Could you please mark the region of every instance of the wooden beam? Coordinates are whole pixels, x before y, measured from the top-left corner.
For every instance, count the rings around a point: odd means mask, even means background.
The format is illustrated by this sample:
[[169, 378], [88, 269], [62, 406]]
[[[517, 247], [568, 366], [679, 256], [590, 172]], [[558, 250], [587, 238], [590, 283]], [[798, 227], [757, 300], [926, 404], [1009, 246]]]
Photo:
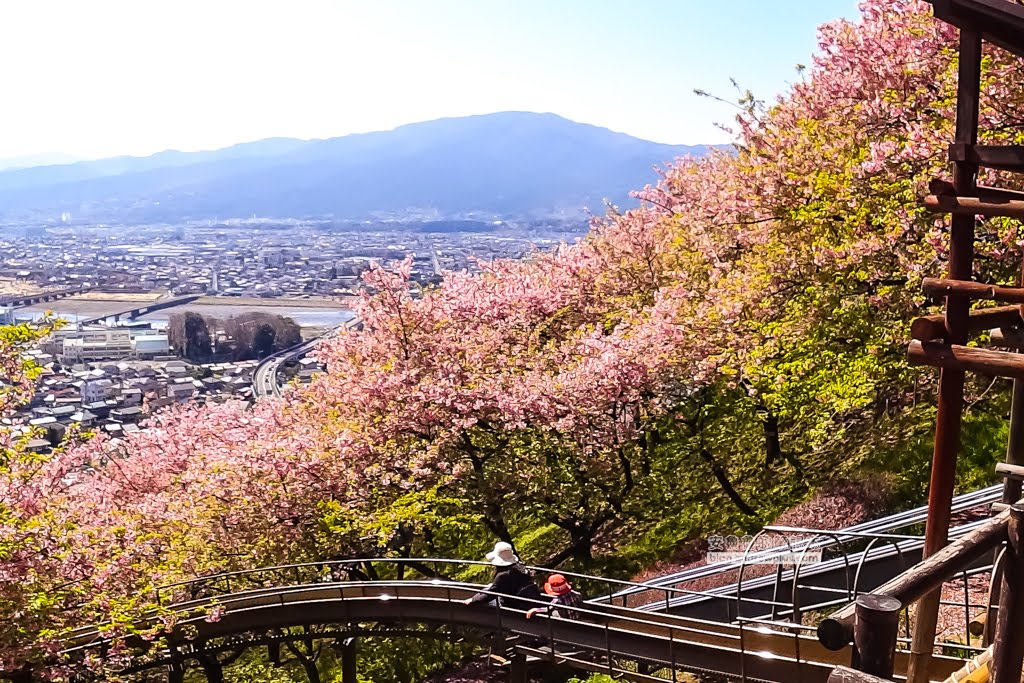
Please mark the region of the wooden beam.
[[1024, 480], [1024, 466], [1015, 464], [1005, 463], [997, 463], [995, 469], [996, 474], [1003, 478], [1015, 478], [1019, 480]]
[[[1024, 324], [1024, 319], [1021, 318], [1019, 305], [971, 310], [968, 323], [968, 333], [974, 333], [995, 328], [1012, 328]], [[923, 341], [945, 339], [946, 335], [945, 319], [944, 315], [931, 315], [914, 319], [911, 324], [911, 338]]]
[[1024, 349], [1024, 331], [1016, 329], [1010, 328], [1008, 329], [995, 329], [990, 331], [992, 344], [999, 347], [1018, 349]]
[[1016, 172], [1024, 172], [1024, 145], [971, 145], [960, 143], [952, 143], [949, 148], [949, 160], [955, 162], [967, 162], [981, 167]]
[[1024, 192], [1013, 190], [988, 186], [977, 186], [977, 196], [982, 199], [987, 200], [994, 200], [998, 201], [1005, 200], [1024, 200]]
[[910, 343], [908, 350], [908, 359], [911, 364], [924, 365], [965, 372], [973, 372], [990, 376], [1024, 378], [1024, 354], [1004, 351], [997, 351], [931, 341], [921, 341], [915, 340]]
[[[970, 565], [977, 559], [1005, 541], [1010, 514], [1009, 510], [984, 522], [976, 528], [871, 592], [876, 595], [893, 597], [904, 605], [912, 603], [934, 589]], [[839, 650], [852, 640], [857, 603], [852, 602], [835, 612], [820, 624], [817, 631], [819, 641], [829, 649]]]
[[985, 284], [969, 280], [963, 280], [932, 278], [925, 278], [922, 282], [922, 289], [926, 295], [936, 298], [949, 297], [961, 297], [971, 299], [991, 300], [1006, 303], [1024, 304], [1024, 288]]
[[827, 683], [890, 683], [887, 679], [876, 676], [847, 667], [843, 666], [837, 666], [831, 673], [827, 679]]
[[1010, 0], [926, 0], [933, 5], [936, 18], [956, 26], [964, 31], [975, 31], [981, 34], [983, 39], [1024, 58], [1024, 9]]
[[988, 217], [1008, 217], [1024, 220], [1024, 200], [1002, 200], [992, 197], [985, 200], [973, 196], [928, 195], [923, 202], [928, 210], [938, 213], [951, 213], [955, 215], [982, 215]]

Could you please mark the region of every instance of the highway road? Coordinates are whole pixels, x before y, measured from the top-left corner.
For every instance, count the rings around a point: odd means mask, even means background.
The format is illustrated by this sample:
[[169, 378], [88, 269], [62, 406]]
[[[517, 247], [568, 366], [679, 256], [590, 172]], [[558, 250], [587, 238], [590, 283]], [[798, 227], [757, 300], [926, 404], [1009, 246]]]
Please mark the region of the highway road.
[[335, 334], [340, 330], [355, 329], [360, 327], [362, 323], [359, 318], [353, 318], [342, 325], [310, 340], [288, 348], [271, 355], [261, 361], [254, 371], [253, 378], [254, 395], [257, 397], [282, 396], [282, 386], [277, 378], [281, 367], [290, 362], [296, 361], [304, 356], [310, 351], [323, 339]]

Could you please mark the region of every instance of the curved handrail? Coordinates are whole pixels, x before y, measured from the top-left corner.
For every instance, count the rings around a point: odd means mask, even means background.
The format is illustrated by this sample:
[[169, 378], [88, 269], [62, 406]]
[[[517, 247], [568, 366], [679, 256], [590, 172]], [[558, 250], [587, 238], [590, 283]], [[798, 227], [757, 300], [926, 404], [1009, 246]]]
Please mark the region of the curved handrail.
[[[817, 575], [822, 572], [828, 572], [842, 570], [845, 576], [850, 562], [868, 562], [881, 561], [893, 555], [902, 556], [905, 552], [923, 547], [923, 538], [919, 536], [896, 534], [851, 533], [849, 540], [866, 539], [878, 537], [895, 539], [897, 543], [874, 547], [866, 559], [862, 550], [842, 558], [833, 558], [807, 568], [807, 575]], [[965, 524], [950, 530], [951, 538], [967, 533], [984, 522], [981, 520]], [[679, 607], [700, 602], [703, 598], [680, 597], [675, 599], [669, 607], [674, 610]], [[733, 596], [737, 589], [736, 583], [709, 589], [715, 594]], [[770, 581], [769, 576], [750, 580], [751, 587], [766, 587]], [[844, 600], [824, 602], [806, 607], [820, 609], [835, 605], [843, 605]], [[783, 529], [803, 532], [816, 531], [797, 527], [765, 527], [765, 529]], [[844, 530], [836, 530], [836, 534], [847, 535]], [[653, 579], [654, 584], [661, 583], [660, 579]], [[845, 579], [848, 587], [849, 578]], [[745, 602], [751, 598], [744, 597]], [[744, 591], [748, 590], [745, 584]]]
[[[625, 607], [587, 603], [578, 608], [565, 607], [581, 616], [578, 621], [542, 615], [527, 621], [524, 612], [507, 606], [488, 608], [463, 604], [461, 600], [479, 591], [497, 599], [501, 596], [474, 584], [439, 580], [382, 580], [299, 584], [265, 588], [171, 604], [163, 612], [180, 618], [167, 638], [168, 645], [190, 642], [186, 633], [194, 629], [191, 651], [202, 647], [204, 642], [277, 628], [358, 623], [439, 624], [500, 632], [546, 642], [552, 651], [559, 647], [590, 652], [603, 658], [602, 671], [611, 667], [616, 674], [629, 674], [615, 663], [616, 658], [656, 664], [674, 670], [703, 670], [760, 680], [800, 680], [809, 683], [822, 683], [834, 666], [847, 660], [850, 651], [828, 651], [813, 637], [760, 626], [755, 628], [663, 614], [653, 614]], [[99, 627], [86, 627], [75, 633], [65, 653], [71, 656], [102, 648], [112, 642]], [[941, 660], [937, 668], [954, 670], [961, 665], [958, 659]], [[165, 654], [139, 666], [159, 666], [171, 653]], [[524, 603], [547, 607], [548, 602], [523, 599]], [[211, 619], [210, 610], [216, 606], [219, 614]], [[132, 645], [153, 647], [141, 641]]]
[[[761, 633], [744, 648], [736, 626], [663, 615], [652, 616], [629, 608], [588, 605], [564, 608], [578, 613], [580, 620], [549, 618], [542, 614], [534, 620], [526, 620], [524, 612], [504, 605], [498, 608], [466, 605], [459, 601], [479, 591], [499, 600], [502, 596], [472, 584], [443, 581], [376, 581], [301, 584], [189, 601], [169, 606], [168, 611], [181, 617], [169, 638], [170, 642], [185, 642], [185, 629], [195, 629], [197, 642], [265, 629], [269, 627], [361, 622], [370, 620], [382, 623], [436, 623], [486, 629], [544, 640], [553, 648], [559, 645], [590, 651], [612, 662], [615, 657], [643, 661], [673, 668], [710, 668], [734, 675], [740, 673], [739, 665], [745, 658], [749, 677], [759, 680], [783, 680], [799, 674], [809, 681], [823, 681], [844, 655], [821, 649], [809, 635], [802, 646], [820, 650], [821, 662], [797, 659], [788, 634]], [[77, 634], [64, 653], [72, 655], [104, 647], [113, 641], [98, 628], [87, 628]], [[546, 608], [549, 602], [523, 599], [524, 603]], [[214, 607], [224, 612], [214, 621], [207, 612]], [[166, 657], [156, 658], [151, 666], [160, 666]]]
[[[368, 563], [377, 564], [403, 565], [407, 567], [414, 564], [490, 568], [491, 564], [483, 561], [428, 557], [412, 558], [385, 557], [353, 558], [337, 560], [325, 560], [237, 570], [201, 576], [155, 587], [159, 603], [159, 593], [186, 586], [215, 583], [220, 581], [271, 573], [300, 575], [302, 571], [310, 569], [322, 572], [335, 568], [343, 569]], [[610, 585], [662, 592], [669, 596], [675, 595], [703, 597], [724, 600], [732, 597], [709, 591], [686, 589], [591, 575], [530, 565], [522, 565], [529, 571], [536, 574], [551, 574], [558, 573], [573, 579]]]

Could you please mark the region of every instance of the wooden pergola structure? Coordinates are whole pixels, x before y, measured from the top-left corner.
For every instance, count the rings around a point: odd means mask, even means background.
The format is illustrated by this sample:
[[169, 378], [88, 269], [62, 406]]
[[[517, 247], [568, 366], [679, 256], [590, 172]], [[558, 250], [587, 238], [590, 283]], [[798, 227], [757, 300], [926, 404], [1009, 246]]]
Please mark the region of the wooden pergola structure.
[[[1024, 173], [1024, 146], [979, 146], [978, 132], [982, 44], [984, 40], [1024, 58], [1024, 5], [1008, 0], [931, 0], [936, 18], [960, 28], [960, 35], [955, 138], [949, 149], [953, 182], [934, 181], [924, 204], [934, 212], [952, 214], [949, 247], [948, 278], [924, 280], [924, 293], [945, 299], [945, 313], [940, 319], [915, 320], [908, 354], [911, 362], [941, 367], [924, 555], [930, 557], [946, 545], [964, 405], [964, 379], [967, 371], [1014, 378], [1007, 464], [1016, 467], [1024, 466], [1024, 355], [1015, 352], [974, 349], [966, 346], [970, 334], [996, 327], [1018, 332], [1023, 326], [1024, 290], [1018, 277], [1017, 287], [995, 287], [973, 281], [975, 216], [1024, 218], [1024, 193], [977, 185], [978, 169], [985, 168]], [[1015, 567], [1012, 560], [1003, 575], [999, 615], [996, 628], [993, 679], [998, 683], [1020, 681], [1024, 639], [1024, 567]], [[928, 664], [933, 651], [941, 587], [941, 583], [919, 601], [908, 680], [912, 683], [927, 681]], [[1021, 498], [1021, 482], [1010, 473], [1004, 490], [1003, 503], [1014, 504]], [[1017, 305], [971, 311], [972, 300], [984, 299]]]
[[[924, 293], [946, 300], [944, 314], [913, 320], [908, 356], [912, 363], [941, 368], [923, 563], [879, 588], [871, 599], [838, 611], [818, 629], [822, 643], [855, 642], [862, 671], [889, 678], [899, 606], [918, 601], [908, 682], [925, 683], [934, 646], [941, 586], [953, 573], [981, 555], [1008, 541], [1001, 579], [993, 576], [1000, 597], [993, 642], [992, 677], [993, 683], [1020, 683], [1024, 650], [1024, 506], [1019, 505], [1024, 469], [1024, 354], [1013, 351], [979, 349], [966, 346], [971, 334], [1001, 327], [1004, 347], [1024, 348], [1024, 281], [1019, 277], [1015, 287], [997, 286], [974, 281], [975, 224], [978, 216], [1024, 219], [1024, 192], [978, 185], [978, 171], [985, 168], [1024, 174], [1024, 145], [998, 146], [978, 144], [982, 46], [984, 41], [1024, 58], [1024, 5], [1018, 0], [930, 0], [936, 18], [960, 28], [955, 138], [949, 149], [952, 179], [932, 181], [924, 206], [937, 213], [951, 214], [948, 277], [923, 280]], [[947, 547], [957, 455], [960, 448], [966, 371], [1014, 379], [1006, 463], [996, 470], [1007, 477], [1003, 498], [1008, 509], [987, 524], [983, 533], [972, 534], [969, 542]], [[971, 310], [973, 300], [988, 300], [1012, 305]], [[837, 671], [837, 678], [849, 677], [851, 671]]]

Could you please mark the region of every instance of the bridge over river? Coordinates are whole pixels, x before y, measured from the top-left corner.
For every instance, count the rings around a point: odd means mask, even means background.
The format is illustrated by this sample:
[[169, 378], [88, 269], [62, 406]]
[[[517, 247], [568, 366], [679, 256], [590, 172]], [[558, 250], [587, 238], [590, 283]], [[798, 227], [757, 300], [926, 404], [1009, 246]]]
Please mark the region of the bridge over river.
[[161, 310], [176, 307], [193, 302], [205, 295], [199, 294], [191, 294], [174, 297], [157, 299], [148, 302], [142, 303], [130, 308], [114, 312], [76, 320], [76, 323], [81, 325], [101, 323], [110, 320], [116, 321], [122, 318], [133, 320], [143, 315]]
[[18, 308], [56, 300], [65, 298], [91, 291], [92, 287], [84, 286], [44, 291], [32, 294], [16, 295], [12, 295], [0, 297], [0, 308]]

